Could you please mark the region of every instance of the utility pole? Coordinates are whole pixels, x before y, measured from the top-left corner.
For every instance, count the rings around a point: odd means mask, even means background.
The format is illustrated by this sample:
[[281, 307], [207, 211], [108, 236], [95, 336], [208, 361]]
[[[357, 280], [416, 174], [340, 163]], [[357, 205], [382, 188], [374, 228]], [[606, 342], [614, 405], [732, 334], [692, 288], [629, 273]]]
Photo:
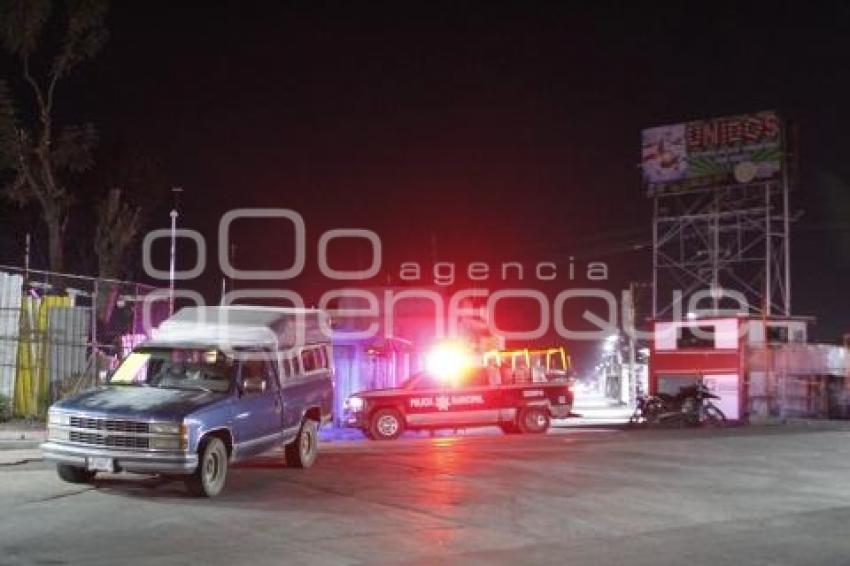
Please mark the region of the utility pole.
[[31, 244], [31, 233], [27, 231], [25, 238], [25, 244], [24, 267], [24, 280], [23, 284], [25, 289], [28, 283], [29, 277], [30, 266]]
[[629, 352], [628, 369], [629, 379], [628, 406], [634, 406], [636, 401], [637, 391], [636, 360], [636, 349], [635, 338], [636, 324], [635, 320], [636, 316], [635, 311], [635, 282], [631, 281], [629, 285], [628, 301], [627, 310], [629, 319], [626, 331], [628, 336]]
[[630, 281], [628, 291], [623, 292], [623, 327], [628, 336], [628, 363], [629, 389], [628, 402], [633, 405], [636, 401], [638, 393], [638, 362], [637, 358], [638, 346], [637, 334], [638, 330], [638, 302], [640, 290], [649, 290], [654, 303], [655, 295], [655, 288], [654, 283], [635, 281]]

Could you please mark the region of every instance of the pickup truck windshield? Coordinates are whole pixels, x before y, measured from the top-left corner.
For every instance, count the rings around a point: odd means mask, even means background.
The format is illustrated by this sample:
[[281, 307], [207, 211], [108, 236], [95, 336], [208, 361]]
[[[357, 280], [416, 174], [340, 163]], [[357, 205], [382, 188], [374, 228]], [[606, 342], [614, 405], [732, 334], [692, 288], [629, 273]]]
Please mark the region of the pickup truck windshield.
[[108, 382], [113, 385], [133, 385], [172, 389], [200, 390], [215, 392], [225, 392], [229, 390], [234, 374], [234, 360], [225, 356], [217, 350], [189, 349], [151, 349], [132, 352], [122, 363]]

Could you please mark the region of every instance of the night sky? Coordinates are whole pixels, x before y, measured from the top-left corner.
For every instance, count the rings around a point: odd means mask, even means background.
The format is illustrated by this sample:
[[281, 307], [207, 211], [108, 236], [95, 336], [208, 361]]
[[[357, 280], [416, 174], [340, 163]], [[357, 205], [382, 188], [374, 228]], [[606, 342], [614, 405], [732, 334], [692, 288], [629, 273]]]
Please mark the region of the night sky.
[[[430, 2], [250, 3], [116, 2], [109, 15], [111, 38], [101, 54], [64, 85], [60, 119], [93, 122], [100, 128], [102, 163], [117, 148], [133, 146], [158, 160], [164, 185], [184, 186], [181, 224], [213, 236], [219, 216], [233, 207], [270, 206], [296, 209], [306, 218], [309, 242], [308, 266], [315, 266], [315, 239], [328, 228], [367, 227], [385, 239], [384, 264], [391, 275], [402, 261], [455, 260], [461, 267], [472, 260], [499, 261], [607, 261], [611, 268], [610, 289], [650, 278], [650, 250], [634, 248], [651, 240], [650, 203], [641, 188], [638, 168], [641, 128], [697, 118], [774, 109], [795, 120], [799, 131], [799, 174], [792, 204], [805, 212], [792, 231], [794, 312], [819, 317], [815, 337], [833, 341], [849, 330], [846, 283], [850, 270], [850, 6], [846, 3], [632, 3]], [[291, 255], [284, 236], [270, 237], [275, 225], [253, 224], [236, 230], [237, 265], [247, 268], [285, 266]], [[35, 215], [3, 204], [2, 263], [20, 264], [23, 228]], [[167, 226], [170, 197], [166, 191], [153, 191], [150, 228]], [[196, 286], [213, 299], [220, 275], [214, 266]], [[71, 229], [84, 234], [91, 213], [81, 204]], [[86, 249], [68, 251], [83, 271], [92, 269]], [[37, 241], [35, 263], [45, 262], [44, 244]], [[4, 76], [13, 72], [12, 60], [2, 59]], [[91, 175], [91, 195], [103, 189]], [[560, 288], [583, 285], [560, 278]], [[293, 285], [310, 286], [309, 275]], [[359, 253], [344, 254], [356, 264]]]

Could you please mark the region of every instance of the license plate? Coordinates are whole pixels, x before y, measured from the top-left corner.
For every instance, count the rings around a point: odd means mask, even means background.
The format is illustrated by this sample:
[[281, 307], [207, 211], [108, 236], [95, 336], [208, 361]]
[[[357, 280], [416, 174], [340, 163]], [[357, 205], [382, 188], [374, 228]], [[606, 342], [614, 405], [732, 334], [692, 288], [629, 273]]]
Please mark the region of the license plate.
[[112, 458], [106, 457], [89, 457], [87, 460], [87, 468], [89, 471], [114, 472], [114, 463]]

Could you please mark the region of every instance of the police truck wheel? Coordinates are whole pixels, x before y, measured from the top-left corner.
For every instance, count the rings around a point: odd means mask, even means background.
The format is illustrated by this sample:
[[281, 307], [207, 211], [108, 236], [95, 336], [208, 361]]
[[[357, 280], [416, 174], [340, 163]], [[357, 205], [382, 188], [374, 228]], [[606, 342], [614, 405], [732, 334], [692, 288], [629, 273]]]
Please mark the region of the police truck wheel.
[[77, 484], [87, 483], [94, 479], [95, 472], [86, 470], [85, 468], [62, 464], [57, 464], [57, 471], [60, 478], [66, 482]]
[[286, 462], [288, 466], [298, 468], [308, 468], [312, 466], [316, 459], [318, 452], [318, 427], [316, 421], [312, 420], [305, 420], [302, 424], [298, 435], [294, 441], [289, 444], [285, 445], [285, 452]]
[[201, 447], [198, 466], [195, 472], [184, 481], [190, 494], [200, 497], [215, 497], [223, 490], [227, 474], [228, 462], [227, 450], [222, 440], [216, 437], [210, 437]]
[[550, 425], [550, 419], [548, 411], [545, 407], [526, 407], [520, 413], [518, 419], [518, 426], [521, 433], [536, 434], [545, 433], [548, 429]]
[[401, 415], [396, 409], [380, 409], [374, 413], [371, 420], [370, 431], [373, 437], [377, 440], [390, 440], [398, 438], [402, 433], [404, 429], [404, 423]]

